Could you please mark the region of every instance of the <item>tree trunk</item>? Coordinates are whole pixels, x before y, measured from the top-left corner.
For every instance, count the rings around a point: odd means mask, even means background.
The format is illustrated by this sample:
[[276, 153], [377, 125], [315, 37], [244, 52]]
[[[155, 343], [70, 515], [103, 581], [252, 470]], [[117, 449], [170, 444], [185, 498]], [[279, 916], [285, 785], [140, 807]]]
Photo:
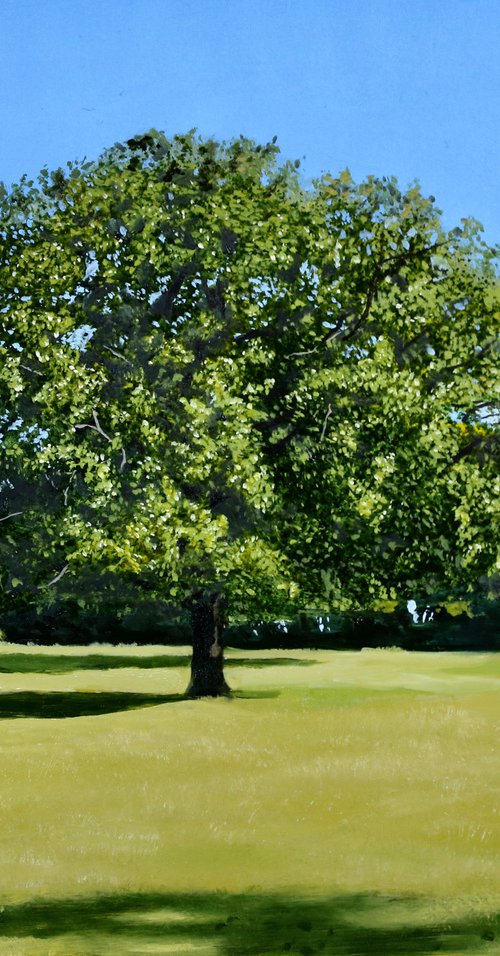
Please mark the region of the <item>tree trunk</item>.
[[191, 670], [191, 680], [187, 692], [187, 696], [193, 698], [227, 696], [231, 693], [225, 680], [223, 670], [224, 662], [222, 640], [223, 630], [228, 625], [224, 610], [224, 602], [221, 594], [197, 599], [192, 606], [191, 615], [193, 638], [193, 648]]

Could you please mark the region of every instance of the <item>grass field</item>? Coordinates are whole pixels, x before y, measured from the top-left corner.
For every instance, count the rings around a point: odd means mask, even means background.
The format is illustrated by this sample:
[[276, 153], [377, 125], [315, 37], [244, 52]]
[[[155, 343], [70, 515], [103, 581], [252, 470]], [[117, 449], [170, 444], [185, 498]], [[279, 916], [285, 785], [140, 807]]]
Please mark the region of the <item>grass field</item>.
[[0, 883], [0, 956], [83, 956], [169, 954], [256, 956], [332, 954], [500, 953], [500, 763], [498, 755], [500, 655], [422, 654], [390, 650], [352, 651], [227, 651], [227, 678], [236, 695], [231, 699], [192, 701], [181, 699], [188, 682], [188, 649], [158, 647], [24, 648], [0, 646], [1, 790]]

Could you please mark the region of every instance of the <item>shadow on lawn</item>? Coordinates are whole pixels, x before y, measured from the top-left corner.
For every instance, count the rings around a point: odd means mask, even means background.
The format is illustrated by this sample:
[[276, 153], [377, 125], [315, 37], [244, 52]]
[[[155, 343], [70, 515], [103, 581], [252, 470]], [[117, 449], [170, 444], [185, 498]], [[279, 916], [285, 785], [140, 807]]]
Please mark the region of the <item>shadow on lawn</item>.
[[183, 694], [160, 695], [151, 695], [138, 693], [106, 692], [43, 692], [26, 692], [0, 693], [0, 719], [25, 718], [50, 718], [55, 719], [99, 715], [181, 701], [185, 699]]
[[[118, 692], [35, 692], [27, 692], [0, 693], [0, 720], [22, 718], [56, 719], [103, 715], [116, 712], [181, 702], [190, 699], [184, 694], [160, 695]], [[251, 699], [274, 698], [279, 696], [278, 690], [251, 691], [238, 690], [231, 693], [227, 699]]]
[[351, 956], [409, 954], [492, 952], [490, 944], [499, 930], [498, 916], [445, 921], [441, 924], [423, 921], [415, 915], [425, 901], [387, 898], [366, 894], [305, 898], [290, 894], [231, 894], [219, 892], [210, 894], [145, 893], [94, 897], [89, 899], [52, 900], [2, 906], [0, 917], [0, 938], [9, 937], [11, 942], [29, 937], [64, 944], [64, 952], [78, 951], [79, 956], [93, 956], [98, 952], [114, 953], [133, 952], [182, 953], [198, 950], [224, 956], [268, 956], [285, 953], [295, 956], [336, 955]]
[[[157, 669], [168, 668], [184, 668], [190, 665], [191, 657], [187, 655], [172, 655], [162, 654], [145, 657], [135, 656], [123, 656], [100, 654], [78, 655], [68, 655], [25, 653], [6, 653], [0, 655], [0, 673], [30, 673], [61, 674], [70, 673], [77, 670], [105, 670], [123, 668]], [[312, 660], [305, 660], [293, 658], [226, 658], [225, 666], [243, 666], [249, 668], [260, 668], [270, 666], [279, 666], [296, 665], [307, 666], [316, 662]]]

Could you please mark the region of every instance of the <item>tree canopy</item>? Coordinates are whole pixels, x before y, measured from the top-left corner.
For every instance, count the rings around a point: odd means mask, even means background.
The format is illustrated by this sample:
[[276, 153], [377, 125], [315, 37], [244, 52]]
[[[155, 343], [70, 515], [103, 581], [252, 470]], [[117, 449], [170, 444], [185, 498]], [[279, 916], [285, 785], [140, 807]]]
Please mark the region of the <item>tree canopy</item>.
[[372, 177], [356, 185], [347, 170], [303, 187], [296, 163], [280, 163], [276, 142], [260, 146], [243, 138], [222, 145], [190, 134], [171, 139], [155, 131], [109, 149], [95, 162], [74, 163], [3, 192], [0, 201], [0, 601], [44, 605], [68, 595], [89, 606], [148, 593], [178, 609], [197, 588], [224, 590], [235, 613], [243, 617], [288, 614], [299, 609], [389, 608], [420, 593], [465, 600], [480, 588], [493, 592], [498, 567], [498, 334], [500, 307], [494, 257], [473, 221], [445, 233], [433, 198], [424, 198], [416, 184], [403, 191], [394, 179]]

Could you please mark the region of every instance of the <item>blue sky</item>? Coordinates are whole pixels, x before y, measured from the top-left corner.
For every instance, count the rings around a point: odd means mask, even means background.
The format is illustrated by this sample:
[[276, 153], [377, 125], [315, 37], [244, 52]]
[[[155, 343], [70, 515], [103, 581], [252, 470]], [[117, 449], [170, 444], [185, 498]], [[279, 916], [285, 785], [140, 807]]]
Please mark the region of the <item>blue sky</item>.
[[225, 140], [242, 133], [263, 142], [276, 134], [285, 158], [302, 158], [306, 178], [349, 166], [356, 180], [369, 174], [396, 175], [404, 186], [418, 177], [426, 194], [435, 194], [449, 228], [468, 215], [483, 221], [489, 242], [500, 241], [500, 195], [498, 175], [500, 148], [500, 0], [231, 0], [2, 0], [0, 28], [0, 179], [9, 185], [25, 171], [32, 177], [45, 163], [54, 168], [70, 160], [96, 157], [103, 148], [153, 126], [171, 135], [197, 126], [200, 133]]

